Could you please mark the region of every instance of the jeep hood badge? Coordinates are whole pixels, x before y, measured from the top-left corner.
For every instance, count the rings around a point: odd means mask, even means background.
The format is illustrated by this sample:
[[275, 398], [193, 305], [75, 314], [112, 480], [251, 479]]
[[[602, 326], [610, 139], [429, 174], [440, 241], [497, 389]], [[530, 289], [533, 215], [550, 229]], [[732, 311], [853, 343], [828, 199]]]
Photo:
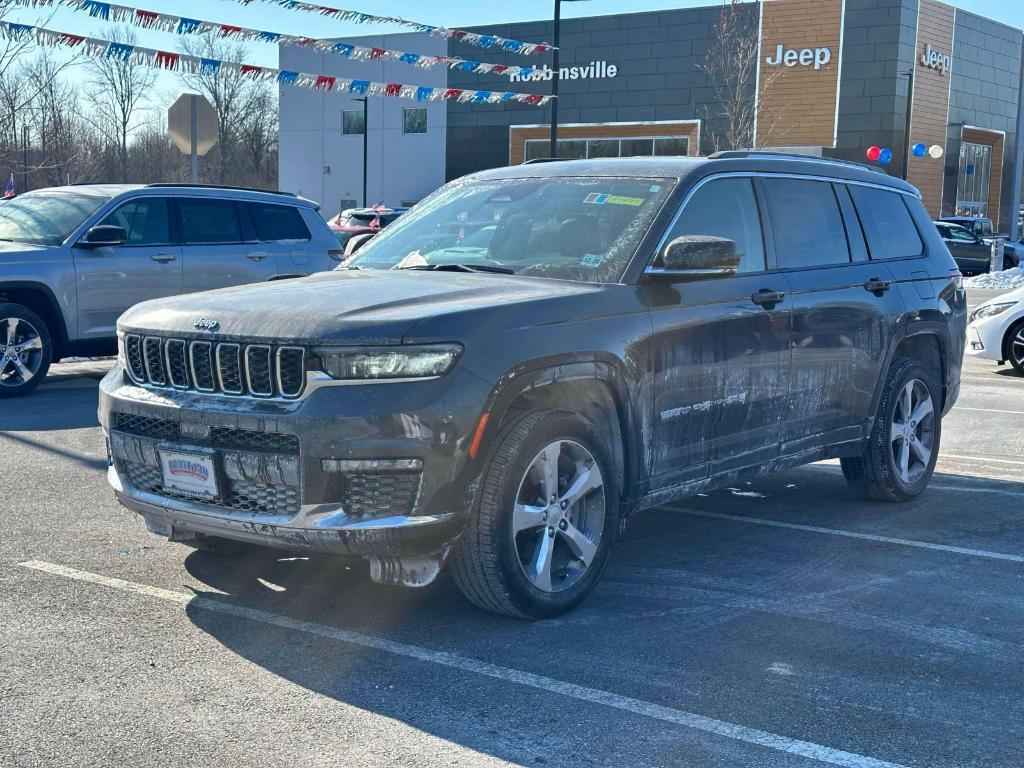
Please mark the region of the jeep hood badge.
[[214, 332], [219, 328], [219, 323], [217, 320], [204, 318], [198, 318], [193, 324], [196, 329]]

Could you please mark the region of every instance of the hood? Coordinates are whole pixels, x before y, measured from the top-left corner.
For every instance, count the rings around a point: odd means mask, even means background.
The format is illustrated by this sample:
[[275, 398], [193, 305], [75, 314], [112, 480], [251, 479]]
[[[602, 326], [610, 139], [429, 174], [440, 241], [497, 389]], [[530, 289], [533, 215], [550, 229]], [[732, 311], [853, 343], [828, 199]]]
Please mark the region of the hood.
[[18, 242], [0, 241], [0, 262], [19, 261], [23, 257], [32, 256], [50, 250], [53, 246], [47, 246]]
[[[289, 343], [319, 344], [342, 343], [367, 344], [397, 344], [420, 321], [439, 316], [501, 305], [594, 292], [598, 285], [503, 275], [415, 271], [337, 270], [299, 279], [250, 285], [145, 302], [129, 310], [119, 319], [119, 328], [191, 336], [210, 334], [210, 338], [230, 338], [243, 341], [272, 339]], [[215, 330], [197, 330], [196, 322], [203, 319], [207, 327], [215, 323]]]

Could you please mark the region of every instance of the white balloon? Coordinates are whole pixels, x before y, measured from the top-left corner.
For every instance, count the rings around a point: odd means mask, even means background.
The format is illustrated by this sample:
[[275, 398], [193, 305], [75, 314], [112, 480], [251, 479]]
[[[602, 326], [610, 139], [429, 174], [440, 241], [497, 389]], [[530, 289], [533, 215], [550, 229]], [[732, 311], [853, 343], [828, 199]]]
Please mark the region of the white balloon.
[[942, 146], [935, 144], [930, 147], [928, 151], [929, 156], [934, 159], [940, 159], [944, 154], [944, 150]]

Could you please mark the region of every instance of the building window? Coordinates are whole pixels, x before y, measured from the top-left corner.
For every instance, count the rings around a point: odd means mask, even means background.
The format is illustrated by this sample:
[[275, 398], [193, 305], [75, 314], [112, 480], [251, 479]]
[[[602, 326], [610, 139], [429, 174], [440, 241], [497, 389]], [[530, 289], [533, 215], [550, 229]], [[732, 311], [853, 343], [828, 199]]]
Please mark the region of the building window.
[[[558, 157], [562, 159], [582, 159], [616, 157], [657, 156], [684, 156], [688, 155], [689, 137], [680, 137], [561, 139], [557, 141]], [[550, 141], [546, 139], [528, 139], [525, 143], [524, 161], [550, 157]]]
[[345, 134], [361, 135], [365, 133], [366, 124], [364, 112], [361, 110], [342, 110], [342, 133]]
[[956, 202], [956, 215], [987, 216], [990, 187], [992, 158], [992, 146], [967, 142], [961, 143]]
[[427, 108], [403, 108], [403, 133], [408, 134], [422, 134], [427, 133]]

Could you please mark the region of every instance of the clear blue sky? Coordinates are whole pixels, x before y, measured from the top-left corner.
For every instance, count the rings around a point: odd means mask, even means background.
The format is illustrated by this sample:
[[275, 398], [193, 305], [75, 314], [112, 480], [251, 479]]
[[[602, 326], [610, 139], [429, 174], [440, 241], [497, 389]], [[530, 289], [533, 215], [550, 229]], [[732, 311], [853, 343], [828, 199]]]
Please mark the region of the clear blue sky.
[[[379, 32], [401, 32], [403, 28], [365, 25], [345, 24], [308, 13], [289, 10], [258, 0], [246, 6], [232, 0], [116, 0], [122, 4], [206, 20], [289, 34], [323, 38], [341, 38]], [[552, 0], [521, 0], [507, 6], [467, 0], [391, 0], [316, 0], [322, 4], [404, 17], [416, 21], [453, 27], [479, 26], [491, 23], [549, 18], [552, 12]], [[717, 0], [589, 0], [589, 2], [563, 2], [563, 16], [581, 16], [715, 5]], [[1019, 28], [1024, 28], [1024, 0], [958, 0], [957, 6]], [[86, 15], [62, 8], [57, 10], [47, 24], [53, 29], [84, 34], [95, 33], [101, 25]], [[170, 33], [142, 31], [139, 35], [141, 45], [169, 50], [178, 50], [178, 37]], [[253, 43], [250, 50], [249, 62], [266, 66], [275, 66], [277, 62], [277, 46]], [[46, 17], [45, 9], [20, 9], [11, 13], [10, 20], [37, 23]], [[415, 82], [415, 70], [410, 68], [411, 82]]]

